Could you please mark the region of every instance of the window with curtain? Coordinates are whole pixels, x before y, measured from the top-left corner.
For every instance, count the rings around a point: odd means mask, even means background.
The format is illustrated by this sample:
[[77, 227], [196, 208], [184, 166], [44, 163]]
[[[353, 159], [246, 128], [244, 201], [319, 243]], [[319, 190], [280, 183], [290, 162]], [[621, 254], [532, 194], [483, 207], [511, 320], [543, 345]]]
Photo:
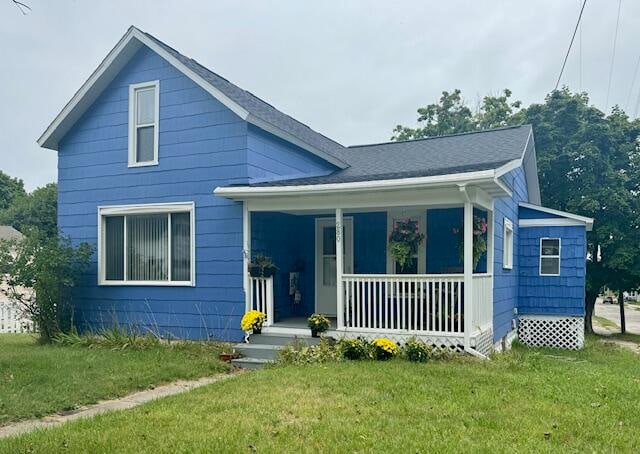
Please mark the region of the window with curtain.
[[168, 282], [189, 283], [192, 278], [192, 245], [191, 212], [176, 212], [104, 215], [102, 237], [103, 250], [101, 259], [104, 267], [103, 277], [106, 282], [136, 283], [161, 283]]

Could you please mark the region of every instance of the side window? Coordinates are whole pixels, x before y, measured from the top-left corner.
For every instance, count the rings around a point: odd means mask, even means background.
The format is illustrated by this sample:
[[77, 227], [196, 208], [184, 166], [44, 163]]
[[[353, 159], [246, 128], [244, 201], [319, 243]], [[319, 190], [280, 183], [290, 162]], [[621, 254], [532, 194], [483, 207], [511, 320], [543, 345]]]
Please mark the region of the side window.
[[560, 259], [561, 243], [559, 238], [541, 238], [540, 243], [540, 275], [551, 276], [560, 276]]
[[513, 269], [513, 225], [512, 221], [507, 218], [504, 218], [503, 223], [503, 269]]
[[137, 166], [156, 165], [158, 162], [158, 124], [159, 102], [159, 81], [145, 83], [132, 85], [131, 84], [129, 94], [129, 167]]

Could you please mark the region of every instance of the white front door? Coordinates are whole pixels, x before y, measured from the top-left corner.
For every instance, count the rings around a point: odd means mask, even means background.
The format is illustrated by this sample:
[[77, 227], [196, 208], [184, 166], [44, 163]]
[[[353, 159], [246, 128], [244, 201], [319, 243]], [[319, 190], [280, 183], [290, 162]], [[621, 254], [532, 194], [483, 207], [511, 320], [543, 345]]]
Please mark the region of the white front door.
[[[315, 312], [325, 315], [335, 317], [337, 313], [336, 261], [336, 235], [335, 218], [316, 219], [316, 247]], [[353, 271], [353, 218], [343, 218], [344, 230], [344, 273], [350, 275]]]

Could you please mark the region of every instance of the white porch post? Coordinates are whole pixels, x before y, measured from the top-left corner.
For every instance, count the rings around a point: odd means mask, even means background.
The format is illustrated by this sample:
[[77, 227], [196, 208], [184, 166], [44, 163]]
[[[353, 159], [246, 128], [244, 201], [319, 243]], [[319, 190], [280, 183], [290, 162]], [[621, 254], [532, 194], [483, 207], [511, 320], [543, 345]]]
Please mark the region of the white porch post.
[[473, 301], [472, 302], [473, 294], [473, 205], [470, 201], [466, 201], [464, 205], [464, 346], [467, 351], [471, 346], [470, 340], [472, 327]]
[[335, 216], [336, 232], [336, 276], [337, 306], [337, 327], [339, 330], [344, 328], [344, 296], [343, 287], [344, 253], [344, 243], [343, 216], [343, 212], [341, 208], [336, 208]]
[[251, 310], [251, 293], [249, 276], [248, 271], [248, 267], [251, 255], [251, 213], [249, 209], [248, 202], [244, 200], [243, 205], [243, 248], [242, 252], [243, 260], [243, 286], [245, 297], [245, 312]]

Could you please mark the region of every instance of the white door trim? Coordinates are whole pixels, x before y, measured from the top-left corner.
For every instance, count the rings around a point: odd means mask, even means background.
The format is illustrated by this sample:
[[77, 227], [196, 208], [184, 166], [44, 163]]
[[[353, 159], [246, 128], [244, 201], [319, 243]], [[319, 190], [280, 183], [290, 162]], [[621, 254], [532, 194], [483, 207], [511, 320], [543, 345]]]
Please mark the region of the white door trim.
[[[318, 302], [318, 289], [320, 274], [320, 259], [321, 253], [320, 244], [319, 225], [321, 221], [327, 221], [332, 222], [335, 226], [335, 217], [317, 217], [315, 220], [314, 234], [315, 240], [315, 254], [314, 261], [315, 265], [314, 288], [314, 312], [318, 312], [317, 308]], [[350, 258], [349, 269], [353, 272], [354, 253], [353, 255], [354, 247], [354, 232], [353, 227], [354, 225], [353, 216], [347, 216], [343, 217], [344, 228], [350, 228], [351, 230], [350, 254], [349, 255], [345, 249], [345, 255]]]

